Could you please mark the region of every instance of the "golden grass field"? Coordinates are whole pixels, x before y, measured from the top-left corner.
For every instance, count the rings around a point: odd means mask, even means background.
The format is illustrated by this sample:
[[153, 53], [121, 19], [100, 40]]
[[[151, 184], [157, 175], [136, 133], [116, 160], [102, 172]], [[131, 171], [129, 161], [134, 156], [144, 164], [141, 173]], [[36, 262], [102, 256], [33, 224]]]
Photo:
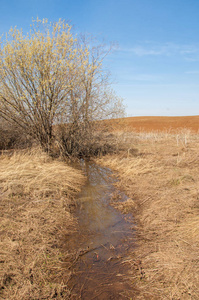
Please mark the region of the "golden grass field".
[[[120, 203], [119, 198], [115, 197], [111, 203], [124, 213], [132, 213], [135, 219], [136, 231], [136, 246], [134, 251], [128, 259], [132, 269], [131, 280], [139, 292], [135, 299], [165, 299], [176, 300], [199, 299], [199, 189], [199, 137], [198, 133], [199, 125], [199, 116], [194, 117], [147, 117], [129, 118], [113, 121], [114, 134], [119, 150], [116, 154], [107, 155], [97, 159], [97, 163], [107, 166], [114, 170], [119, 178], [118, 187], [126, 192], [129, 198], [126, 202]], [[71, 213], [70, 206], [73, 202], [85, 179], [81, 172], [70, 167], [58, 159], [54, 160], [38, 149], [2, 153], [0, 157], [1, 172], [0, 177], [0, 211], [0, 299], [67, 299], [71, 296], [67, 286], [67, 282], [71, 274], [64, 264], [66, 258], [70, 257], [70, 249], [62, 251], [62, 241], [64, 236], [71, 234], [77, 229], [76, 221]]]
[[176, 133], [165, 132], [159, 127], [157, 132], [130, 132], [129, 128], [126, 132], [118, 131], [118, 139], [125, 150], [119, 154], [108, 155], [98, 160], [99, 163], [116, 171], [119, 178], [119, 188], [125, 191], [129, 198], [126, 202], [120, 202], [118, 198], [112, 204], [125, 213], [132, 213], [135, 219], [137, 240], [135, 250], [129, 258], [129, 262], [132, 267], [132, 280], [140, 293], [135, 299], [165, 299], [176, 300], [199, 299], [199, 261], [198, 257], [199, 249], [199, 135], [189, 130], [176, 129]]
[[11, 156], [7, 154], [1, 154], [0, 159], [1, 170], [0, 177], [1, 200], [0, 206], [0, 299], [24, 300], [27, 299], [67, 299], [70, 294], [66, 284], [71, 272], [62, 266], [64, 261], [68, 254], [66, 251], [62, 254], [61, 247], [61, 241], [63, 236], [74, 231], [76, 226], [76, 222], [70, 212], [69, 206], [76, 193], [79, 191], [84, 181], [83, 175], [78, 171], [66, 165], [64, 162], [54, 161], [45, 153], [38, 149], [33, 150], [14, 152]]

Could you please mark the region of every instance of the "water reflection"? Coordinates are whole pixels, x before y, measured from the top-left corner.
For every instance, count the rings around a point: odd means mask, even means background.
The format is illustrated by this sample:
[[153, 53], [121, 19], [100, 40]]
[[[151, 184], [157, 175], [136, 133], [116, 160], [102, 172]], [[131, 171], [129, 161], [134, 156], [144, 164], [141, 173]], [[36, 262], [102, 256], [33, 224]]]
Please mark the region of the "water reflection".
[[121, 219], [121, 217], [119, 213], [109, 205], [110, 197], [114, 190], [113, 183], [113, 179], [111, 178], [111, 174], [110, 170], [101, 168], [94, 164], [85, 163], [84, 168], [83, 168], [87, 177], [87, 181], [83, 189], [78, 198], [79, 209], [78, 214], [79, 224], [84, 226], [88, 230], [91, 232], [101, 232], [105, 234], [107, 229]]
[[[73, 267], [76, 274], [69, 283], [72, 289], [73, 295], [72, 299], [98, 299], [127, 299], [126, 297], [132, 294], [132, 288], [124, 276], [129, 270], [129, 265], [123, 263], [124, 258], [127, 260], [128, 253], [133, 246], [133, 221], [131, 216], [123, 215], [117, 210], [110, 205], [111, 194], [115, 191], [114, 182], [110, 169], [100, 167], [94, 163], [81, 161], [81, 167], [87, 177], [87, 181], [78, 197], [77, 204], [76, 215], [78, 219], [79, 231], [68, 240], [68, 246], [77, 249], [77, 245], [82, 254], [78, 258], [77, 262]], [[121, 194], [124, 201], [126, 198], [125, 194]]]

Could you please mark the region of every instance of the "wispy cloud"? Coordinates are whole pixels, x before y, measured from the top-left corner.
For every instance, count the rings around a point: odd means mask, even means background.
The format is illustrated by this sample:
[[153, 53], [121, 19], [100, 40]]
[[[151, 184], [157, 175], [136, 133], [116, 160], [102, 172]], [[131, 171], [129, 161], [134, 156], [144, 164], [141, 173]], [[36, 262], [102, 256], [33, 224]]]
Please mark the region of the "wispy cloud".
[[187, 71], [184, 73], [194, 75], [199, 75], [199, 70], [193, 70], [191, 71]]
[[158, 55], [163, 55], [165, 52], [163, 48], [161, 49], [162, 48], [157, 49], [159, 48], [149, 47], [151, 48], [140, 46], [135, 46], [135, 47], [128, 49], [123, 50], [126, 52], [129, 52], [138, 56], [155, 55], [155, 56]]
[[185, 45], [179, 44], [169, 43], [161, 44], [157, 43], [147, 42], [148, 43], [144, 43], [141, 45], [135, 45], [134, 47], [128, 48], [119, 48], [118, 50], [123, 52], [127, 52], [138, 56], [170, 56], [177, 55], [188, 56], [195, 55], [199, 56], [199, 45], [193, 45], [183, 44]]
[[133, 74], [126, 76], [124, 74], [123, 79], [123, 80], [130, 81], [135, 81], [150, 82], [154, 82], [159, 81], [163, 79], [163, 75], [161, 74], [138, 74], [132, 75]]

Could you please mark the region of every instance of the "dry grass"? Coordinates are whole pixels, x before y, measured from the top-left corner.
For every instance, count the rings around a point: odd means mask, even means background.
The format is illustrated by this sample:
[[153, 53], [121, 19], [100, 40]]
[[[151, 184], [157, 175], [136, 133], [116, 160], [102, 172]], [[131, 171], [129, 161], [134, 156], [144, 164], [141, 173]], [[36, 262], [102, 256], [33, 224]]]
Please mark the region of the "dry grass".
[[140, 291], [140, 295], [135, 299], [199, 299], [199, 199], [199, 136], [186, 131], [182, 131], [175, 134], [163, 133], [132, 133], [120, 134], [120, 141], [126, 149], [120, 155], [108, 156], [99, 160], [99, 162], [117, 171], [120, 178], [120, 188], [124, 189], [129, 197], [126, 203], [114, 203], [125, 212], [133, 212], [137, 226], [137, 246], [131, 258], [132, 268], [132, 276]]
[[62, 237], [66, 234], [73, 232], [75, 223], [69, 211], [69, 205], [76, 192], [78, 192], [84, 179], [80, 172], [73, 169], [62, 162], [54, 161], [39, 149], [26, 152], [15, 152], [12, 156], [5, 155], [1, 155], [0, 160], [1, 169], [0, 178], [0, 189], [1, 193], [0, 208], [1, 209], [0, 218], [0, 299], [66, 299], [70, 293], [67, 287], [67, 281], [70, 276], [70, 272], [64, 267], [64, 260], [68, 253], [62, 253], [60, 246]]

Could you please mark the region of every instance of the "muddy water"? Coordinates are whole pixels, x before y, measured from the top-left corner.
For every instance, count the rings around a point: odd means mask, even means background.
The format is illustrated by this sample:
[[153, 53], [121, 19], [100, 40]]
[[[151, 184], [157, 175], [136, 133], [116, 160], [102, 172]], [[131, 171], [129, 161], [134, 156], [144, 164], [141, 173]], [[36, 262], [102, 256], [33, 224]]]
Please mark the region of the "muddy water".
[[[79, 227], [77, 232], [71, 237], [67, 239], [68, 247], [76, 252], [74, 261], [71, 267], [71, 271], [75, 274], [70, 279], [69, 284], [72, 294], [71, 299], [129, 299], [134, 298], [135, 292], [133, 288], [132, 283], [129, 278], [130, 264], [128, 255], [132, 250], [134, 243], [133, 221], [131, 215], [123, 215], [117, 210], [110, 205], [111, 197], [116, 191], [114, 185], [114, 180], [109, 169], [100, 167], [93, 163], [82, 162], [82, 167], [87, 177], [87, 181], [80, 194], [77, 200], [77, 207], [75, 210], [75, 214], [78, 220]], [[126, 199], [126, 195], [120, 192], [120, 196], [123, 201]]]

